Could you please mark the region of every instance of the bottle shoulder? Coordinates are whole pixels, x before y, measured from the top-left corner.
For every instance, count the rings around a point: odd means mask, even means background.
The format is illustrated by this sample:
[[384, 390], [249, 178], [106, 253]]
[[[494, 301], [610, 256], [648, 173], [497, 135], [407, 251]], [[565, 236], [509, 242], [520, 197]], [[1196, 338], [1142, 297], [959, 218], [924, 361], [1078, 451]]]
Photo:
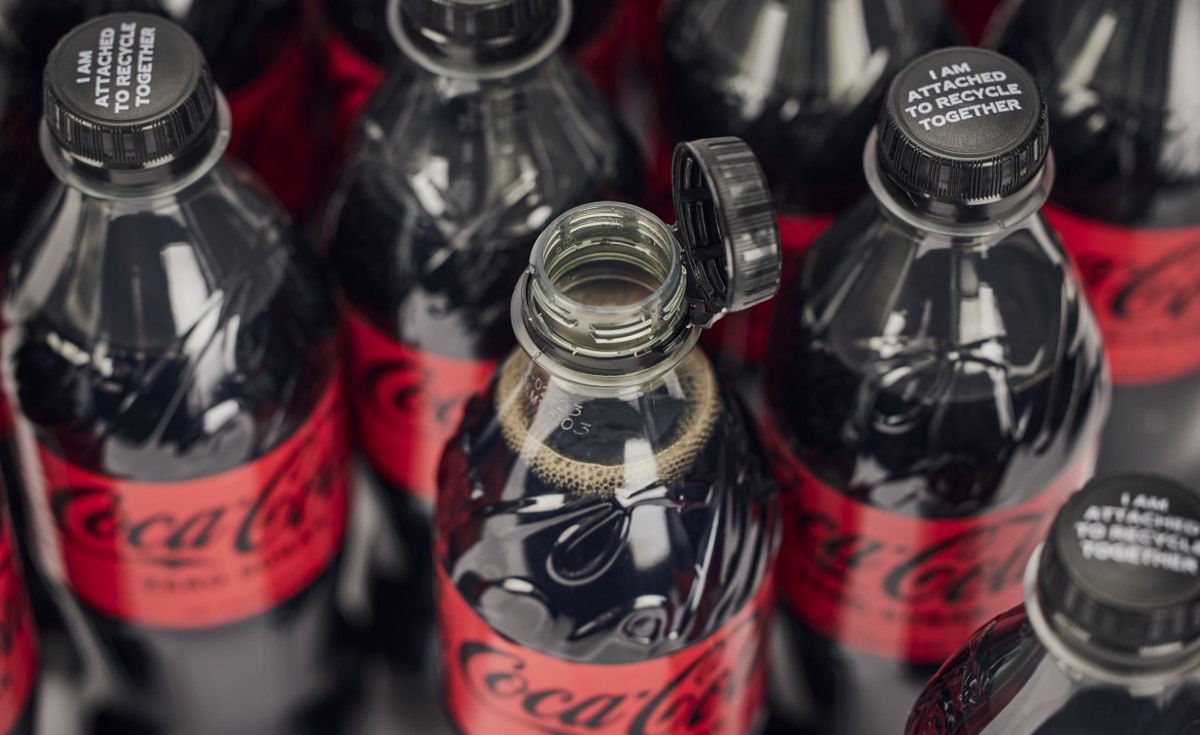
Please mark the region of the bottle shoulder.
[[1200, 687], [1188, 681], [1154, 692], [1137, 692], [1072, 677], [1041, 644], [1028, 621], [1024, 606], [1019, 606], [986, 624], [940, 669], [914, 705], [906, 729], [908, 735], [1056, 735], [1063, 733], [1088, 733], [1092, 735], [1185, 735], [1200, 726]]
[[711, 0], [680, 4], [667, 25], [663, 41], [671, 82], [667, 99], [668, 119], [678, 140], [733, 134], [746, 140], [761, 159], [778, 206], [784, 213], [821, 214], [843, 210], [867, 189], [859, 162], [868, 134], [877, 121], [879, 106], [890, 79], [918, 55], [953, 42], [952, 22], [942, 3], [919, 0], [891, 3], [877, 1], [791, 3]]
[[310, 250], [294, 240], [285, 214], [226, 170], [170, 198], [142, 202], [99, 200], [64, 186], [55, 194], [13, 263], [6, 286], [7, 327], [3, 340], [8, 375], [21, 415], [31, 423], [38, 440], [74, 463], [115, 475], [165, 480], [220, 472], [261, 454], [288, 437], [318, 401], [338, 368], [333, 339], [336, 331], [330, 285]]
[[468, 603], [496, 630], [532, 649], [571, 660], [598, 663], [628, 663], [675, 652], [720, 628], [761, 591], [777, 545], [778, 513], [764, 459], [743, 414], [706, 366], [684, 367], [678, 376], [683, 394], [663, 388], [634, 399], [583, 399], [530, 375], [513, 375], [525, 366], [512, 357], [498, 373], [490, 392], [475, 400], [444, 461], [437, 514], [440, 564]]
[[964, 244], [940, 236], [916, 234], [883, 214], [876, 202], [862, 202], [813, 244], [801, 275], [784, 286], [771, 339], [772, 360], [767, 365], [767, 390], [773, 423], [801, 460], [825, 482], [894, 511], [926, 517], [960, 516], [1019, 501], [1089, 470], [1091, 452], [1108, 405], [1109, 391], [1099, 329], [1073, 278], [1061, 245], [1039, 215], [1004, 235]]
[[352, 216], [362, 207], [392, 213], [393, 219], [415, 218], [432, 234], [452, 240], [467, 232], [479, 244], [531, 239], [556, 215], [575, 205], [614, 196], [636, 196], [641, 165], [634, 142], [607, 103], [583, 76], [559, 58], [511, 80], [488, 82], [442, 78], [404, 64], [390, 76], [365, 109], [358, 126], [358, 138], [342, 187], [343, 217]]
[[1020, 6], [1000, 35], [1000, 49], [1033, 70], [1046, 94], [1058, 171], [1054, 198], [1068, 208], [1095, 219], [1133, 227], [1164, 228], [1200, 224], [1200, 96], [1186, 83], [1197, 62], [1192, 41], [1198, 23], [1187, 3], [1176, 0], [1135, 3], [1100, 0], [1074, 1], [1052, 0]]

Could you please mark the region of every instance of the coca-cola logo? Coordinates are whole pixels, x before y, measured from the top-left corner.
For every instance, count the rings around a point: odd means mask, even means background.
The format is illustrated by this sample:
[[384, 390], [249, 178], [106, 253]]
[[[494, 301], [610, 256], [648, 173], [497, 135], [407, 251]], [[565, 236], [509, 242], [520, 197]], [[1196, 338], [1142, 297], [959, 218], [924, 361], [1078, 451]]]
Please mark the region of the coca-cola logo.
[[1125, 320], [1167, 320], [1181, 322], [1200, 319], [1200, 240], [1174, 249], [1163, 257], [1147, 265], [1129, 268], [1126, 272], [1111, 270], [1111, 278], [1119, 279], [1113, 284], [1114, 292], [1108, 307], [1115, 317]]
[[330, 455], [330, 447], [321, 433], [311, 433], [289, 451], [282, 463], [263, 481], [235, 499], [208, 503], [202, 488], [190, 488], [186, 482], [158, 490], [179, 495], [149, 507], [142, 502], [128, 502], [121, 486], [83, 485], [59, 487], [52, 490], [52, 511], [63, 541], [76, 552], [120, 562], [148, 564], [173, 569], [225, 564], [228, 553], [261, 558], [296, 538], [297, 533], [315, 533], [330, 521], [329, 505], [338, 500], [337, 485], [342, 482], [340, 462]]
[[448, 381], [445, 376], [440, 380], [432, 367], [423, 365], [415, 360], [402, 359], [377, 362], [367, 365], [364, 371], [364, 379], [360, 381], [365, 393], [359, 403], [381, 420], [393, 424], [405, 424], [425, 422], [452, 429], [459, 416], [458, 411], [471, 395], [476, 385]]
[[816, 513], [801, 513], [794, 518], [794, 526], [812, 567], [835, 582], [866, 576], [876, 581], [885, 598], [905, 607], [922, 606], [948, 610], [958, 606], [970, 605], [1021, 584], [1025, 563], [1041, 538], [1046, 514], [1030, 511], [994, 522], [968, 526], [959, 532], [931, 542], [899, 543], [883, 534], [884, 529], [876, 529], [873, 536], [868, 528], [847, 533], [834, 518]]
[[736, 622], [715, 639], [661, 660], [669, 665], [651, 686], [643, 678], [625, 671], [625, 667], [578, 665], [579, 675], [571, 676], [560, 670], [543, 670], [515, 647], [468, 640], [457, 646], [457, 665], [474, 696], [527, 728], [556, 735], [583, 733], [623, 733], [627, 735], [665, 735], [671, 733], [737, 732], [743, 728], [728, 718], [740, 717], [746, 699], [762, 679], [764, 611], [755, 609], [754, 614]]

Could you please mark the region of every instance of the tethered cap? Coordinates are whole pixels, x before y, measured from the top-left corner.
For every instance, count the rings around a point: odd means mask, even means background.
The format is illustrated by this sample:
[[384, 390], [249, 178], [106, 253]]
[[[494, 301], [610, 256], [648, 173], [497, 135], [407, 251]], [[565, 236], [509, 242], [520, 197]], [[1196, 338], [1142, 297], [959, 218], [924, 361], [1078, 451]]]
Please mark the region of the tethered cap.
[[677, 145], [673, 160], [673, 195], [678, 222], [677, 227], [689, 278], [689, 295], [697, 307], [700, 326], [708, 326], [728, 312], [744, 310], [773, 297], [780, 286], [782, 260], [779, 231], [771, 195], [758, 160], [747, 144], [738, 138], [726, 137], [698, 140]]
[[910, 195], [955, 204], [977, 204], [998, 200], [1023, 190], [1042, 169], [1049, 151], [1047, 114], [1043, 95], [1032, 75], [1010, 58], [985, 49], [962, 47], [937, 50], [914, 61], [894, 78], [885, 99], [878, 128], [877, 145], [879, 165], [886, 176]]
[[1048, 619], [1068, 622], [1068, 632], [1084, 644], [1125, 654], [1153, 655], [1155, 649], [1185, 647], [1200, 640], [1200, 494], [1165, 479], [1142, 475], [1121, 475], [1091, 481], [1067, 502], [1056, 518], [1041, 555], [1037, 576], [1037, 598]]
[[216, 91], [208, 65], [194, 39], [180, 26], [162, 17], [141, 13], [115, 13], [80, 24], [60, 40], [50, 54], [44, 74], [45, 122], [55, 143], [68, 154], [92, 166], [117, 171], [152, 168], [179, 159], [211, 141], [218, 129]]

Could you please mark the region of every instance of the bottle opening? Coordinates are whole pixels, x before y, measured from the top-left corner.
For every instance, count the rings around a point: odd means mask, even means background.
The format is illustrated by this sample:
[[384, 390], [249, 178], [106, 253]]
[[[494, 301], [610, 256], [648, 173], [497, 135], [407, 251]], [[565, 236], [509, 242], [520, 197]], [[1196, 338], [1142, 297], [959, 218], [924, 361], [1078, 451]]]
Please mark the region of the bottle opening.
[[677, 332], [686, 315], [679, 245], [670, 229], [650, 213], [631, 205], [605, 204], [582, 207], [564, 214], [543, 233], [534, 249], [530, 287], [530, 314], [537, 332], [552, 343], [570, 352], [597, 358], [617, 358], [640, 354]]

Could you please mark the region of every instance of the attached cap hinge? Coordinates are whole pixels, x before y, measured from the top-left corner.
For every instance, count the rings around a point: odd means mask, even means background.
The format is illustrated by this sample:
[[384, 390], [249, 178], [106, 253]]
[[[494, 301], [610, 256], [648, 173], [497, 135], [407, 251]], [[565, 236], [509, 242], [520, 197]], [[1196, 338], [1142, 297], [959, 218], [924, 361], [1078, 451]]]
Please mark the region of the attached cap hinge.
[[772, 298], [780, 287], [782, 258], [778, 225], [768, 185], [757, 159], [746, 143], [734, 136], [699, 140], [679, 144], [674, 151], [672, 175], [674, 205], [678, 220], [675, 230], [683, 250], [693, 322], [702, 327], [709, 327], [729, 312], [741, 311]]

